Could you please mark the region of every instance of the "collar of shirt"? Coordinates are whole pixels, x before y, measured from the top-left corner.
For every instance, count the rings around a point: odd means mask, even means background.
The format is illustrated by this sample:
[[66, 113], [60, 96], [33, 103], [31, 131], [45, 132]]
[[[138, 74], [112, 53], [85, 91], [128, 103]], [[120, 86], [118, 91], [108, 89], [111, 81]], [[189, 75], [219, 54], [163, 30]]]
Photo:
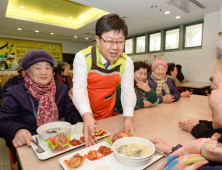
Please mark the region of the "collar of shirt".
[[[101, 60], [104, 65], [107, 61], [102, 55], [103, 54], [100, 54]], [[112, 63], [110, 63], [109, 68], [108, 66], [107, 70], [111, 70], [110, 69], [112, 65]]]

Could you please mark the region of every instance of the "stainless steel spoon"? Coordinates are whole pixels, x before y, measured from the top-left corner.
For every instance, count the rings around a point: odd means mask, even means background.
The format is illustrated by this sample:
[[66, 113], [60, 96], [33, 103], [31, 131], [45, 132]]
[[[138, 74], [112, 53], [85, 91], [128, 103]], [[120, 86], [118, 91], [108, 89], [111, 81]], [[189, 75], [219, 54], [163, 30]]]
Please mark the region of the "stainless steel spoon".
[[[38, 140], [39, 139], [35, 138], [34, 137], [32, 142], [37, 146], [39, 147], [35, 150], [35, 151], [39, 153], [45, 152], [45, 150], [40, 147], [38, 141]], [[36, 141], [34, 140], [36, 139]]]

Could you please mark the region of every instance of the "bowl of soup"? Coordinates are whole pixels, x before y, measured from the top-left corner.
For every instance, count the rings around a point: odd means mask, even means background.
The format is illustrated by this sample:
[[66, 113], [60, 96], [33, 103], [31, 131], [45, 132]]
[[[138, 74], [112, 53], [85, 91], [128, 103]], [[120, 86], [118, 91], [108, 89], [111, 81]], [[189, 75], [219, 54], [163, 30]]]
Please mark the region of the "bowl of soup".
[[155, 151], [155, 147], [153, 143], [146, 139], [138, 137], [126, 137], [116, 140], [112, 146], [112, 150], [114, 151], [114, 155], [117, 160], [121, 163], [127, 166], [135, 167], [140, 166], [146, 165], [149, 162], [153, 155]]
[[57, 122], [53, 122], [44, 124], [37, 128], [37, 132], [39, 137], [43, 140], [48, 139], [50, 137], [54, 136], [58, 133], [63, 133], [67, 136], [70, 132], [71, 134], [71, 124], [68, 122], [64, 122], [61, 121]]

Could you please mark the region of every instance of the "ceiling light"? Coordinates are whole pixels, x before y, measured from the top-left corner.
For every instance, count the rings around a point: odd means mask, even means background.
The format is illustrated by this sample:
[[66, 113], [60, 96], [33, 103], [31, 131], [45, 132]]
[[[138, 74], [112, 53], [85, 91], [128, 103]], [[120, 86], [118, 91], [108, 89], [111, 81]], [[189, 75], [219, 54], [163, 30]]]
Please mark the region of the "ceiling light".
[[85, 39], [87, 40], [90, 39], [86, 37]]
[[70, 16], [67, 18], [72, 19], [72, 17]]
[[49, 34], [54, 35], [54, 33], [51, 33]]
[[74, 36], [74, 38], [79, 38], [76, 36]]
[[182, 17], [178, 16], [175, 18], [178, 19]]
[[165, 14], [169, 14], [170, 12], [171, 11], [166, 11]]
[[20, 6], [20, 8], [27, 8], [24, 6]]
[[39, 31], [37, 30], [34, 31], [37, 33], [39, 33]]
[[17, 30], [22, 30], [22, 28], [17, 28]]
[[156, 9], [157, 7], [158, 6], [154, 5], [150, 7], [153, 9]]

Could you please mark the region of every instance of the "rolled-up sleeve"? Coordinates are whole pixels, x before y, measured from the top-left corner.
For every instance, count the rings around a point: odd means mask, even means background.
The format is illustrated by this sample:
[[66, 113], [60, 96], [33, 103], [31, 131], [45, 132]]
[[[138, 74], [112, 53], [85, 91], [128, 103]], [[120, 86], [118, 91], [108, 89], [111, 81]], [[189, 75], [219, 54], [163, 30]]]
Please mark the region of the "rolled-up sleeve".
[[130, 57], [127, 57], [126, 66], [125, 65], [125, 70], [121, 78], [121, 100], [123, 108], [123, 116], [132, 116], [133, 118], [135, 103], [136, 105], [136, 97], [134, 87], [134, 68], [132, 60]]

